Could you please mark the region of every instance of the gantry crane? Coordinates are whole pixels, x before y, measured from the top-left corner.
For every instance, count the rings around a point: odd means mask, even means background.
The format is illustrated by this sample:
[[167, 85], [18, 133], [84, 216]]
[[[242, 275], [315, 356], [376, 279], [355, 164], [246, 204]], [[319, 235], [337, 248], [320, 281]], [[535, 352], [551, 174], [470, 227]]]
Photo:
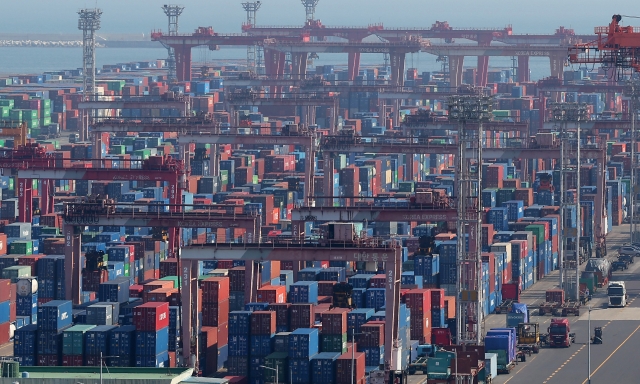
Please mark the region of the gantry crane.
[[627, 70], [636, 71], [640, 71], [640, 28], [620, 25], [622, 18], [620, 14], [614, 14], [609, 26], [595, 27], [595, 31], [597, 39], [588, 43], [582, 44], [578, 44], [569, 48], [569, 62], [581, 64], [602, 64], [603, 68], [608, 69], [613, 69], [619, 77], [623, 76]]

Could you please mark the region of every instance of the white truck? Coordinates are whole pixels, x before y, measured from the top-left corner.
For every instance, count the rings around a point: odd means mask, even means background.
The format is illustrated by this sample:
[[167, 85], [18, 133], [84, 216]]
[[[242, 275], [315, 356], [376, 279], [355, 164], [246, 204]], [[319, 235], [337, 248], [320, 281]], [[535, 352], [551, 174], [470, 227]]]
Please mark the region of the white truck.
[[607, 294], [609, 298], [609, 307], [626, 307], [628, 298], [626, 289], [625, 282], [621, 281], [610, 281], [607, 290]]

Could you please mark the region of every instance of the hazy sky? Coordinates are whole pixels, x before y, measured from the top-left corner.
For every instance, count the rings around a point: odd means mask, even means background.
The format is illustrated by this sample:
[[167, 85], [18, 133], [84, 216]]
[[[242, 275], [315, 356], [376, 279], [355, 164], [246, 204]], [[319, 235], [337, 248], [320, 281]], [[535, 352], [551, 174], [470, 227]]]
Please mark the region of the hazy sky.
[[[435, 20], [448, 21], [453, 27], [503, 27], [512, 23], [514, 33], [553, 33], [559, 25], [575, 29], [577, 33], [592, 33], [594, 26], [607, 25], [613, 13], [640, 17], [640, 7], [634, 6], [635, 1], [625, 0], [585, 0], [577, 1], [555, 0], [438, 0], [320, 0], [315, 15], [327, 26], [350, 25], [362, 26], [372, 23], [381, 23], [389, 27], [429, 27]], [[224, 33], [238, 33], [246, 16], [239, 0], [184, 0], [173, 2], [146, 0], [14, 0], [2, 2], [3, 21], [0, 25], [0, 32], [72, 33], [77, 31], [77, 10], [86, 7], [100, 7], [103, 11], [101, 32], [106, 33], [148, 33], [153, 28], [167, 29], [167, 21], [160, 7], [164, 4], [180, 4], [186, 7], [180, 21], [180, 31], [188, 32], [199, 26], [213, 26], [216, 31]], [[262, 0], [262, 6], [258, 13], [258, 25], [300, 25], [305, 17], [304, 8], [299, 0]], [[622, 18], [626, 25], [640, 25], [640, 19]]]

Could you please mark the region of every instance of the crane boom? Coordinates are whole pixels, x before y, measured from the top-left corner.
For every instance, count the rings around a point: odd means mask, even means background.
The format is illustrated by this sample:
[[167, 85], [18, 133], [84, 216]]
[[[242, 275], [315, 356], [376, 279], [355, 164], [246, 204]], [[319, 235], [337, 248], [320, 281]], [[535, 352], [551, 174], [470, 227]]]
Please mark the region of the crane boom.
[[612, 20], [608, 26], [599, 27], [595, 27], [595, 34], [599, 37], [591, 42], [579, 44], [569, 48], [569, 62], [583, 64], [601, 64], [605, 68], [611, 68], [620, 73], [628, 69], [635, 71], [640, 71], [640, 27], [620, 26], [621, 16], [617, 14], [612, 16]]

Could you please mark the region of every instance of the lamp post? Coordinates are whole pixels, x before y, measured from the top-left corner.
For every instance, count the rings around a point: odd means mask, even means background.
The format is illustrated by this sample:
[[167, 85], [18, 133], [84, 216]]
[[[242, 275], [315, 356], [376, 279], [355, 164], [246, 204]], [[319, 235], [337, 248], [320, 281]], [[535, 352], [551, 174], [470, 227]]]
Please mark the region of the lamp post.
[[[589, 335], [588, 345], [588, 384], [591, 384], [591, 341], [590, 337]], [[591, 326], [590, 319], [592, 308], [591, 304], [590, 306], [589, 304], [588, 315], [588, 330], [590, 336], [591, 333]]]
[[[570, 237], [564, 230], [565, 198], [565, 174], [567, 166], [566, 151], [568, 146], [569, 135], [567, 131], [567, 126], [569, 122], [573, 122], [577, 124], [576, 135], [576, 192], [573, 203], [576, 207], [576, 218], [575, 251], [576, 262], [575, 269], [576, 276], [575, 281], [575, 300], [579, 300], [579, 274], [580, 240], [582, 236], [581, 209], [580, 197], [581, 193], [580, 169], [581, 165], [580, 148], [581, 148], [580, 137], [581, 131], [580, 122], [586, 121], [588, 117], [586, 104], [582, 103], [566, 103], [550, 103], [552, 114], [551, 119], [561, 124], [560, 186], [561, 228], [560, 238]], [[564, 289], [564, 285], [569, 283], [563, 280], [563, 275], [567, 272], [564, 267], [564, 240], [560, 250], [560, 287]]]
[[261, 368], [266, 369], [273, 371], [275, 371], [275, 379], [276, 384], [280, 383], [279, 382], [279, 376], [278, 365], [276, 362], [276, 369], [262, 365], [260, 365]]
[[[482, 143], [483, 122], [490, 120], [492, 115], [493, 101], [491, 97], [480, 94], [455, 95], [448, 99], [449, 120], [458, 122], [458, 150], [456, 158], [456, 198], [458, 217], [456, 228], [458, 234], [456, 259], [457, 269], [456, 290], [461, 299], [457, 301], [457, 329], [456, 340], [460, 343], [479, 344], [482, 336], [484, 298], [481, 277], [481, 252], [482, 248], [481, 217], [482, 207], [480, 191], [482, 183]], [[462, 331], [469, 328], [464, 324], [463, 318], [477, 325], [470, 331]], [[469, 234], [468, 252], [464, 252], [466, 248], [465, 234]], [[477, 127], [467, 129], [467, 123], [476, 123]], [[475, 170], [472, 168], [475, 161]]]
[[100, 352], [100, 362], [99, 360], [100, 368], [99, 374], [100, 384], [104, 383], [103, 382], [103, 362], [105, 358], [115, 358], [119, 357], [118, 355], [110, 356], [103, 356], [102, 352]]

